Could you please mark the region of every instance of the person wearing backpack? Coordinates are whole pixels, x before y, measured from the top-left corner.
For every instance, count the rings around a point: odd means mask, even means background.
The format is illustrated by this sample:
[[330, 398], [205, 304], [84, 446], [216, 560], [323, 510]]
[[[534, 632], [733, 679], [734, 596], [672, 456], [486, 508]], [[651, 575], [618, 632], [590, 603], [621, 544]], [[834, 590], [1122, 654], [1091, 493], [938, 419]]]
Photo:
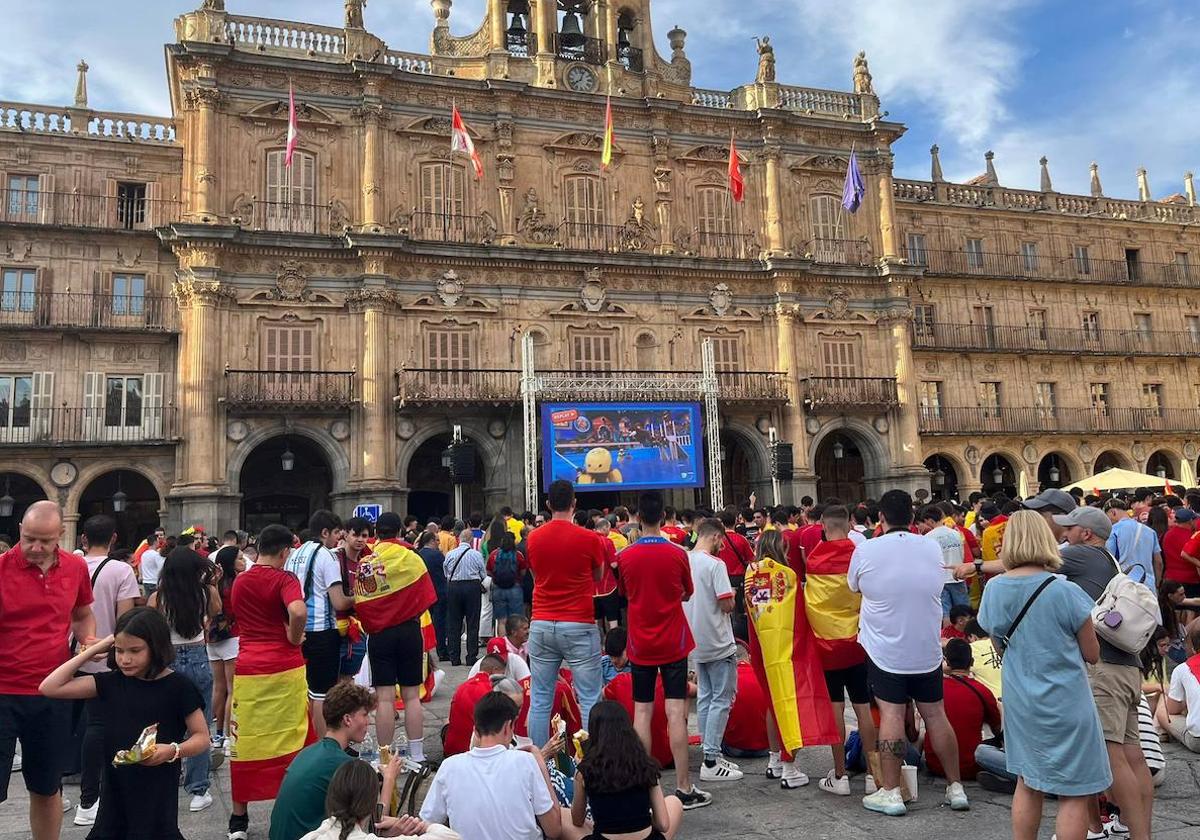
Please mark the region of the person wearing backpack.
[[[1100, 661], [1088, 665], [1088, 678], [1099, 715], [1113, 778], [1109, 799], [1121, 808], [1121, 820], [1128, 826], [1130, 840], [1150, 840], [1153, 781], [1140, 744], [1138, 718], [1142, 681], [1139, 656], [1114, 645], [1102, 632], [1099, 636]], [[1118, 563], [1105, 547], [1113, 526], [1106, 513], [1095, 507], [1079, 507], [1066, 515], [1055, 515], [1052, 522], [1060, 528], [1068, 545], [1061, 549], [1062, 564], [1059, 573], [1078, 586], [1095, 602], [1105, 599], [1110, 582], [1120, 573]], [[1102, 830], [1098, 801], [1093, 798], [1089, 804], [1089, 832], [1094, 833]], [[1012, 721], [1012, 715], [1006, 714], [1006, 721]]]
[[508, 615], [524, 615], [522, 582], [528, 567], [524, 554], [517, 549], [515, 536], [507, 530], [502, 537], [499, 546], [490, 552], [487, 561], [487, 570], [492, 579], [491, 598], [493, 619], [495, 626], [495, 636], [502, 636]]

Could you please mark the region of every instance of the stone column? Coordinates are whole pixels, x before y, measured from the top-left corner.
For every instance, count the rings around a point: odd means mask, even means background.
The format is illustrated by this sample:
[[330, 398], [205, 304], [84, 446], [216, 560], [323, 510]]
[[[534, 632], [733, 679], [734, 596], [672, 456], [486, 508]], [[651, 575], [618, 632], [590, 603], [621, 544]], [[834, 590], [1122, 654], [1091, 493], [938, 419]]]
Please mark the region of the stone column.
[[785, 251], [782, 226], [782, 208], [783, 196], [781, 182], [781, 153], [778, 147], [768, 146], [764, 153], [766, 164], [766, 205], [765, 210], [766, 248], [771, 255], [780, 255]]
[[389, 482], [392, 469], [390, 455], [391, 451], [388, 422], [393, 403], [393, 392], [388, 364], [389, 347], [388, 314], [395, 304], [394, 294], [386, 289], [368, 288], [355, 292], [351, 309], [362, 313], [362, 354], [360, 367], [361, 393], [361, 439], [353, 449], [361, 454], [360, 477], [365, 482]]
[[363, 168], [361, 189], [362, 193], [362, 229], [366, 231], [378, 231], [382, 229], [385, 212], [383, 204], [384, 200], [384, 184], [383, 145], [381, 141], [381, 123], [384, 119], [383, 109], [379, 106], [367, 106], [360, 111], [363, 121]]
[[191, 108], [198, 111], [192, 166], [193, 191], [192, 212], [194, 220], [204, 222], [216, 222], [217, 174], [220, 167], [219, 140], [217, 133], [216, 108], [220, 99], [219, 91], [209, 88], [193, 88], [186, 97]]
[[781, 408], [781, 420], [782, 426], [779, 430], [780, 440], [793, 444], [793, 465], [796, 473], [807, 473], [812, 467], [807, 461], [807, 444], [802, 403], [802, 394], [799, 365], [796, 344], [796, 313], [793, 305], [778, 302], [776, 306], [777, 354], [776, 369], [783, 372], [788, 402]]
[[895, 261], [899, 259], [899, 249], [897, 240], [895, 203], [892, 171], [889, 154], [889, 160], [881, 170], [878, 178], [880, 225], [881, 242], [884, 260]]
[[895, 426], [893, 439], [897, 445], [893, 454], [895, 468], [916, 467], [925, 472], [921, 456], [918, 415], [917, 387], [911, 345], [910, 326], [907, 301], [894, 302], [888, 314], [894, 372], [899, 403], [895, 411]]
[[498, 0], [492, 0], [489, 4], [489, 17], [491, 33], [491, 51], [507, 52], [506, 17], [506, 10], [507, 4]]

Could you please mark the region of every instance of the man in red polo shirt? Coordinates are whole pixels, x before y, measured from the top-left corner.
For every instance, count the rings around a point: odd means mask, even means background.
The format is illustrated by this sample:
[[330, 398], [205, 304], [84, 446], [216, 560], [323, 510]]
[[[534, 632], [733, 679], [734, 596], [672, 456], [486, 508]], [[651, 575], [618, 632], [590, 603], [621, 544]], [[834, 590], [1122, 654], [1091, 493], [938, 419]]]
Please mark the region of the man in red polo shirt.
[[23, 761], [22, 771], [30, 799], [30, 823], [33, 840], [57, 840], [62, 825], [61, 777], [70, 746], [70, 702], [45, 698], [38, 691], [41, 681], [69, 658], [68, 635], [72, 634], [85, 646], [94, 643], [95, 622], [91, 607], [93, 599], [87, 566], [81, 558], [58, 547], [63, 528], [61, 511], [56, 503], [43, 500], [30, 505], [21, 521], [19, 545], [0, 555], [0, 648], [6, 655], [0, 674], [0, 803], [6, 799], [17, 739], [22, 743]]
[[489, 653], [480, 660], [478, 673], [468, 679], [457, 688], [450, 703], [449, 718], [443, 741], [444, 757], [467, 752], [471, 747], [471, 737], [474, 725], [474, 708], [481, 698], [493, 690], [493, 676], [503, 676], [507, 665], [499, 656]]
[[682, 603], [694, 594], [690, 563], [686, 552], [666, 539], [660, 531], [664, 513], [663, 498], [657, 491], [641, 494], [638, 507], [638, 519], [642, 537], [618, 556], [619, 588], [629, 601], [627, 654], [631, 664], [634, 707], [634, 726], [647, 751], [652, 750], [652, 720], [657, 678], [661, 672], [672, 754], [674, 758], [679, 797], [685, 810], [710, 805], [712, 797], [690, 783], [688, 761], [687, 723], [688, 695], [687, 687], [688, 655], [695, 645]]
[[564, 661], [571, 668], [584, 722], [588, 719], [592, 707], [599, 701], [602, 687], [600, 636], [594, 621], [594, 598], [606, 556], [599, 534], [574, 524], [573, 517], [576, 504], [573, 485], [567, 480], [557, 480], [548, 487], [548, 505], [552, 514], [551, 521], [533, 531], [527, 539], [528, 560], [535, 582], [528, 649], [532, 680], [528, 735], [536, 746], [543, 746], [549, 738], [549, 725], [559, 671]]

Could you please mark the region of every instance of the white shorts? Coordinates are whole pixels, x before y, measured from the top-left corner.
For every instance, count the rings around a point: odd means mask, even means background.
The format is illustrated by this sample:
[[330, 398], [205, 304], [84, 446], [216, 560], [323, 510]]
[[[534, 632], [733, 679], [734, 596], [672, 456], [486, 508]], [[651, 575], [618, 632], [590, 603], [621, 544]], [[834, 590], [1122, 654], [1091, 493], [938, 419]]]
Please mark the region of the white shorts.
[[208, 658], [211, 661], [231, 661], [237, 658], [239, 651], [239, 638], [235, 636], [229, 639], [217, 642], [210, 642], [206, 645]]

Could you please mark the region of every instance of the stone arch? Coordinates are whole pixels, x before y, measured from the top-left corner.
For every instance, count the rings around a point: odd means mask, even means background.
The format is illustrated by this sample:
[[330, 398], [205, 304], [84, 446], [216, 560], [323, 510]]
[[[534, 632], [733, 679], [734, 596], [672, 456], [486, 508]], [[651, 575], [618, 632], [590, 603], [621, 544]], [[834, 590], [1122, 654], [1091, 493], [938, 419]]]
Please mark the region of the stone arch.
[[[953, 498], [961, 494], [961, 487], [965, 484], [973, 484], [972, 472], [960, 458], [950, 451], [940, 449], [926, 453], [922, 462], [924, 467], [930, 471], [930, 490], [934, 499]], [[947, 469], [953, 473], [942, 475], [940, 485], [934, 474], [935, 469], [946, 473]]]
[[0, 477], [7, 473], [24, 477], [38, 485], [47, 499], [58, 500], [59, 489], [52, 483], [44, 472], [26, 464], [15, 462], [0, 466]]
[[[1028, 465], [1019, 453], [1005, 447], [995, 447], [981, 454], [980, 460], [974, 471], [974, 479], [982, 484], [985, 493], [992, 492], [996, 489], [990, 477], [984, 477], [984, 471], [985, 465], [992, 456], [1004, 459], [1013, 470], [1012, 485], [1003, 485], [1011, 495], [1018, 491], [1020, 484], [1020, 477], [1023, 472], [1027, 476], [1027, 480], [1036, 478], [1036, 474], [1032, 473]], [[991, 491], [987, 490], [988, 487], [993, 487]]]
[[750, 469], [749, 478], [752, 484], [769, 483], [771, 478], [770, 466], [771, 460], [770, 449], [766, 439], [752, 424], [737, 420], [724, 420], [721, 424], [720, 431], [729, 435], [747, 452]]
[[[1135, 469], [1135, 462], [1130, 455], [1118, 448], [1108, 448], [1098, 454], [1092, 463], [1092, 472], [1094, 473], [1111, 468], [1115, 463], [1116, 467], [1124, 469]], [[1109, 460], [1113, 463], [1105, 463]]]
[[[494, 486], [497, 477], [498, 467], [504, 452], [503, 439], [497, 440], [489, 433], [486, 426], [476, 421], [469, 420], [458, 424], [462, 427], [463, 435], [475, 444], [483, 462], [485, 473], [482, 484], [486, 487]], [[405, 483], [413, 456], [421, 446], [429, 440], [438, 436], [452, 434], [454, 425], [449, 418], [438, 418], [424, 421], [420, 424], [412, 437], [400, 443], [397, 453], [396, 464], [396, 479]]]
[[950, 463], [956, 474], [959, 484], [973, 484], [977, 482], [977, 470], [969, 465], [959, 454], [948, 448], [934, 448], [924, 452], [922, 462], [924, 463], [936, 456]]
[[1044, 463], [1048, 472], [1051, 456], [1056, 459], [1061, 472], [1059, 485], [1043, 484], [1042, 489], [1052, 486], [1063, 486], [1080, 480], [1088, 475], [1084, 464], [1075, 453], [1065, 448], [1053, 448], [1041, 453], [1037, 464], [1032, 467], [1026, 464], [1023, 465], [1030, 476], [1041, 482]]
[[[137, 473], [149, 481], [158, 495], [160, 510], [165, 508], [169, 485], [165, 478], [143, 464], [133, 461], [105, 461], [89, 464], [81, 468], [75, 482], [70, 487], [64, 509], [69, 512], [78, 512], [84, 492], [96, 479], [109, 472], [126, 471]], [[49, 499], [57, 496], [48, 496]]]
[[1157, 464], [1156, 458], [1160, 457], [1164, 459], [1167, 474], [1166, 478], [1175, 481], [1179, 480], [1183, 458], [1182, 453], [1170, 445], [1162, 445], [1155, 448], [1146, 459], [1144, 472], [1154, 475], [1153, 470]]
[[863, 455], [865, 476], [868, 481], [883, 478], [891, 468], [890, 450], [885, 439], [867, 422], [858, 418], [842, 417], [829, 422], [810, 440], [808, 454], [809, 464], [815, 464], [817, 453], [823, 441], [831, 434], [838, 432], [853, 437]]
[[314, 443], [326, 458], [330, 468], [332, 479], [332, 492], [337, 493], [345, 490], [349, 478], [350, 468], [348, 456], [344, 449], [325, 429], [302, 425], [286, 425], [280, 423], [256, 428], [244, 439], [236, 445], [229, 455], [227, 463], [226, 481], [232, 492], [238, 493], [241, 485], [241, 471], [250, 454], [262, 444], [274, 438], [290, 436], [303, 437]]

